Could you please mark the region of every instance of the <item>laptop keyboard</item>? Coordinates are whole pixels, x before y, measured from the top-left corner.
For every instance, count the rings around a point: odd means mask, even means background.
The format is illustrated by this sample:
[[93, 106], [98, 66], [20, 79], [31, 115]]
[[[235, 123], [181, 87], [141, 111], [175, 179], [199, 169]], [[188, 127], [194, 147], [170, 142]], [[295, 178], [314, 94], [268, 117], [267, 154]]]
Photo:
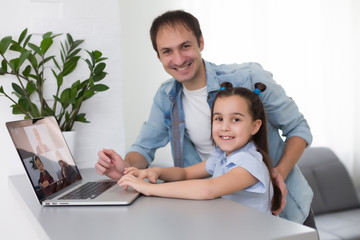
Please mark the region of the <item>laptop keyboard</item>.
[[89, 199], [87, 198], [93, 199], [95, 198], [105, 191], [117, 183], [115, 182], [87, 182], [87, 183], [63, 196], [58, 199]]

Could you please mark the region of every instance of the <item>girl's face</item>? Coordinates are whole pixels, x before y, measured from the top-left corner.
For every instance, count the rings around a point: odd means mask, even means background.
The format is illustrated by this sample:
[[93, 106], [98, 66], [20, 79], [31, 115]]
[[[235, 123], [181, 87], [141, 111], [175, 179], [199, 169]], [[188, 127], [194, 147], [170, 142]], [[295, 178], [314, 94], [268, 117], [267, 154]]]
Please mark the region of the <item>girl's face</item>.
[[217, 98], [216, 102], [215, 102], [213, 115], [212, 134], [213, 138], [216, 144], [228, 155], [234, 151], [246, 145], [253, 135], [257, 133], [261, 125], [261, 120], [258, 119], [254, 121], [250, 115], [248, 107], [248, 103], [246, 99], [242, 97], [237, 95], [232, 95], [234, 96], [229, 96]]

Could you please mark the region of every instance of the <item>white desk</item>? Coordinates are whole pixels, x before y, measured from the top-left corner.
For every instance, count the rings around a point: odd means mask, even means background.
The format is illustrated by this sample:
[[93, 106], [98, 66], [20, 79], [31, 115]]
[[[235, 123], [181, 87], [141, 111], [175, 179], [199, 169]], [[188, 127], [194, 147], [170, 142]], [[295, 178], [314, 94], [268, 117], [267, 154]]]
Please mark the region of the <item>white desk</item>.
[[[22, 208], [30, 218], [40, 238], [53, 240], [60, 239], [146, 239], [169, 240], [203, 239], [212, 240], [224, 239], [228, 240], [235, 239], [259, 240], [276, 239], [318, 240], [317, 232], [310, 228], [276, 217], [261, 213], [237, 203], [221, 198], [207, 201], [185, 200], [141, 196], [129, 206], [71, 207], [43, 207], [38, 202], [25, 175], [9, 176], [9, 183], [19, 201]], [[84, 179], [94, 179], [101, 178], [93, 170], [81, 170]]]

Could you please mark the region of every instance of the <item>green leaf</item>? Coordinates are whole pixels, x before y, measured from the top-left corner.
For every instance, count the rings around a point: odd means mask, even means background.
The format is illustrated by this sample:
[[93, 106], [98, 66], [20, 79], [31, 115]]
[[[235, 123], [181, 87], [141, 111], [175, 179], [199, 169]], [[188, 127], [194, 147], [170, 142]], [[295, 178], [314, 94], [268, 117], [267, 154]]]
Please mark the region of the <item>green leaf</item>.
[[7, 72], [7, 64], [5, 60], [4, 58], [1, 64], [1, 69], [5, 72]]
[[35, 53], [39, 54], [41, 57], [42, 53], [42, 52], [40, 48], [34, 44], [30, 43], [28, 43], [28, 45], [31, 49], [35, 51]]
[[20, 68], [24, 61], [28, 58], [31, 53], [31, 51], [26, 51], [22, 53], [19, 58], [19, 65], [18, 67]]
[[57, 34], [56, 34], [50, 37], [53, 39], [63, 34], [61, 33]]
[[75, 121], [81, 122], [84, 123], [89, 123], [85, 117], [85, 113], [80, 113], [82, 114], [78, 114], [75, 119]]
[[109, 59], [105, 57], [104, 57], [102, 58], [95, 59], [97, 60], [95, 61], [96, 63]]
[[53, 74], [55, 77], [57, 81], [57, 85], [59, 89], [62, 85], [63, 83], [63, 77], [62, 73], [60, 73], [57, 75], [53, 69], [51, 69], [53, 73]]
[[69, 74], [74, 71], [77, 65], [77, 63], [80, 58], [81, 57], [78, 56], [74, 57], [70, 59], [68, 60], [70, 61], [65, 62], [64, 66], [63, 75], [64, 76], [65, 76]]
[[50, 38], [52, 34], [52, 32], [48, 32], [42, 35], [42, 37], [43, 39]]
[[4, 86], [0, 86], [0, 93], [5, 94], [3, 87]]
[[19, 58], [14, 58], [16, 59], [12, 59], [9, 61], [9, 65], [13, 72], [17, 72], [17, 71], [19, 64]]
[[80, 80], [77, 80], [79, 81], [74, 82], [71, 87], [70, 98], [71, 98], [75, 99], [76, 97], [76, 95], [78, 91], [80, 83]]
[[31, 71], [31, 67], [29, 64], [24, 70], [22, 73], [25, 77], [28, 77]]
[[53, 43], [53, 42], [52, 38], [45, 38], [41, 41], [41, 45], [40, 46], [42, 54], [44, 55]]
[[88, 65], [90, 70], [92, 69], [92, 64], [89, 59], [87, 59], [85, 60]]
[[81, 50], [80, 48], [78, 49], [77, 49], [74, 51], [69, 55], [68, 56], [67, 58], [69, 59], [77, 55]]
[[21, 114], [23, 114], [22, 110], [16, 105], [14, 104], [15, 105], [11, 105], [12, 109], [12, 114], [16, 115]]
[[22, 96], [25, 96], [25, 93], [23, 89], [17, 84], [16, 83], [12, 83], [12, 86], [15, 92]]
[[39, 67], [41, 66], [55, 57], [56, 56], [50, 56], [44, 59], [44, 60], [40, 62]]
[[95, 85], [90, 89], [96, 92], [100, 92], [105, 91], [109, 89], [109, 87], [103, 84], [99, 84]]
[[34, 92], [35, 92], [36, 89], [33, 87], [35, 85], [33, 81], [31, 81], [27, 83], [26, 90], [27, 91], [29, 96]]
[[30, 113], [33, 118], [37, 118], [41, 116], [40, 113], [40, 112], [37, 106], [33, 103], [31, 103], [32, 108], [30, 108]]
[[25, 50], [17, 43], [18, 42], [12, 41], [12, 44], [9, 49], [13, 51], [21, 52]]
[[84, 95], [85, 99], [83, 100], [85, 100], [92, 97], [95, 93], [93, 92], [95, 91], [89, 90], [85, 92]]
[[27, 34], [27, 30], [29, 29], [25, 28], [27, 29], [24, 29], [22, 33], [20, 35], [18, 41], [18, 42], [20, 45], [22, 41], [23, 41]]
[[53, 58], [53, 61], [55, 65], [58, 69], [58, 70], [62, 70], [61, 69], [55, 58]]
[[38, 67], [38, 63], [36, 58], [32, 53], [28, 58], [30, 62], [34, 69], [37, 69]]
[[3, 54], [5, 53], [10, 44], [12, 40], [12, 37], [10, 36], [6, 36], [8, 37], [4, 37], [0, 42], [0, 53]]
[[66, 34], [67, 38], [67, 39], [71, 46], [73, 44], [73, 40], [72, 36], [68, 33]]
[[96, 50], [93, 52], [95, 59], [96, 59], [100, 58], [102, 55], [102, 53], [100, 51]]
[[93, 81], [96, 82], [97, 82], [103, 79], [108, 74], [106, 72], [102, 72], [99, 74], [97, 74], [93, 76]]
[[70, 49], [69, 52], [73, 51], [75, 49], [81, 44], [85, 41], [83, 40], [75, 40], [77, 41], [73, 42], [73, 44], [72, 44]]
[[40, 80], [37, 78], [39, 77], [33, 74], [29, 74], [28, 77], [30, 77], [37, 81]]
[[69, 99], [70, 95], [70, 88], [66, 88], [68, 89], [64, 89], [60, 96], [61, 101], [59, 102], [65, 102]]
[[99, 73], [103, 72], [104, 68], [105, 70], [106, 64], [104, 63], [100, 63], [95, 67], [94, 72], [95, 74], [99, 74]]
[[23, 45], [24, 49], [26, 45], [27, 45], [30, 40], [32, 36], [32, 34], [28, 35], [28, 36], [25, 40]]

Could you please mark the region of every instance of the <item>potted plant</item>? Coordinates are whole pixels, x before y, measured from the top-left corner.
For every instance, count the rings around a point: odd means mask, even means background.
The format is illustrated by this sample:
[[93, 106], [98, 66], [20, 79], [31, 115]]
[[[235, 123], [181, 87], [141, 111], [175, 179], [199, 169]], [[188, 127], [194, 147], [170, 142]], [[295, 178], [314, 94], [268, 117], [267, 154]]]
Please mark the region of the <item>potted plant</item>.
[[[28, 34], [26, 28], [20, 35], [17, 41], [10, 36], [2, 38], [0, 42], [0, 79], [2, 75], [10, 76], [5, 79], [15, 79], [12, 83], [12, 97], [0, 84], [0, 96], [4, 96], [12, 102], [11, 108], [13, 114], [24, 114], [26, 118], [36, 118], [46, 116], [54, 116], [56, 119], [62, 131], [69, 131], [73, 130], [74, 122], [80, 122], [87, 123], [86, 114], [81, 111], [81, 107], [84, 101], [89, 99], [99, 92], [106, 91], [109, 87], [98, 82], [103, 80], [107, 74], [104, 70], [106, 66], [104, 62], [107, 58], [102, 57], [101, 51], [86, 51], [88, 56], [86, 59], [82, 59], [80, 55], [84, 50], [79, 47], [85, 40], [74, 40], [70, 34], [66, 34], [66, 39], [60, 43], [59, 52], [58, 56], [48, 54], [54, 45], [54, 39], [61, 35], [48, 32], [42, 35], [42, 40], [38, 45], [31, 42], [32, 34]], [[82, 80], [73, 81], [71, 84], [63, 84], [78, 65], [80, 58], [87, 64], [89, 71], [88, 75]], [[50, 84], [56, 84], [56, 90], [52, 96], [51, 102], [44, 97], [44, 83], [47, 81], [54, 81]], [[65, 88], [64, 85], [70, 86]]]

